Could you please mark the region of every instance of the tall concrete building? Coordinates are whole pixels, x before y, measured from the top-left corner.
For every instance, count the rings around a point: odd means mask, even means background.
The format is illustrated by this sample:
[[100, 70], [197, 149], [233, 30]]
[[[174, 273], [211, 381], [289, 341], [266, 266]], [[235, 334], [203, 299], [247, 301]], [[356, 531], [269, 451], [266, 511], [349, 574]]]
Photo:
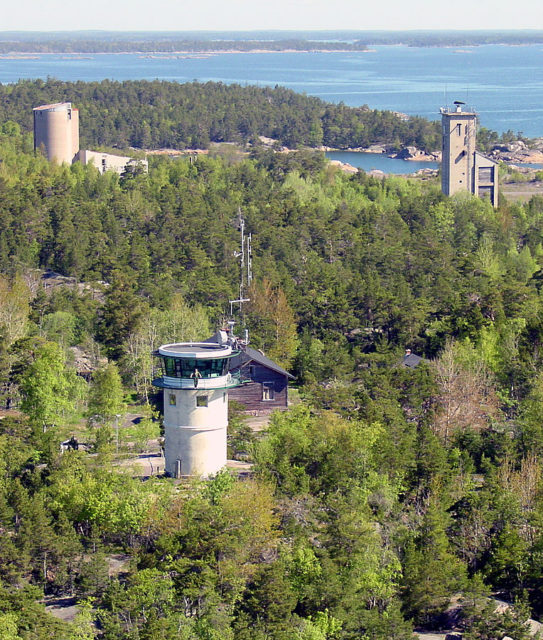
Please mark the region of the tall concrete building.
[[442, 192], [446, 195], [452, 195], [459, 192], [466, 191], [482, 198], [488, 198], [495, 208], [498, 204], [498, 164], [477, 151], [476, 144], [477, 115], [475, 111], [468, 109], [461, 102], [456, 102], [454, 108], [444, 107], [440, 110], [442, 121]]
[[161, 361], [162, 375], [153, 381], [153, 385], [164, 390], [164, 405], [165, 469], [167, 474], [174, 477], [187, 476], [207, 477], [218, 472], [227, 463], [228, 389], [240, 385], [240, 376], [229, 373], [228, 360], [235, 355], [230, 345], [214, 343], [175, 343], [161, 346], [155, 354]]
[[71, 102], [66, 102], [39, 106], [33, 109], [34, 119], [34, 149], [44, 148], [47, 159], [59, 163], [65, 162], [71, 165], [79, 149], [79, 113], [77, 109], [72, 107]]

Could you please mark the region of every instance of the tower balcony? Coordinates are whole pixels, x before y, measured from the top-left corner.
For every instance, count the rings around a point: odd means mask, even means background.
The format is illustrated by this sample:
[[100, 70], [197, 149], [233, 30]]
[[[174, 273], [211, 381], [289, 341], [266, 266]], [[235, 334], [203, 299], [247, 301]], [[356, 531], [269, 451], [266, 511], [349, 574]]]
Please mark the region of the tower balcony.
[[153, 386], [166, 389], [206, 390], [217, 389], [225, 389], [239, 386], [243, 383], [239, 373], [226, 373], [228, 374], [215, 377], [206, 377], [198, 378], [196, 386], [193, 378], [175, 377], [163, 375], [154, 379], [152, 383]]

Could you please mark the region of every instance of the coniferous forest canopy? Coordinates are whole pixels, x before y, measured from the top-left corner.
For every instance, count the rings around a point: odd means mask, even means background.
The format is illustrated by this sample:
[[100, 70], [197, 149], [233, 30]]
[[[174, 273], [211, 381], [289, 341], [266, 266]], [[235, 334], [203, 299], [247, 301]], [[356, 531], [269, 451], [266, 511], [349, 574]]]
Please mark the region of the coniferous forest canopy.
[[[164, 121], [147, 120], [149, 138], [161, 141], [172, 126], [171, 111], [185, 94], [197, 100], [201, 86], [154, 83], [41, 83], [37, 81], [2, 87], [0, 127], [0, 469], [0, 628], [9, 640], [81, 639], [126, 640], [408, 640], [414, 627], [437, 629], [449, 625], [452, 607], [467, 639], [528, 638], [525, 619], [542, 615], [543, 315], [543, 198], [535, 196], [525, 205], [502, 202], [498, 209], [466, 194], [447, 199], [435, 182], [343, 174], [314, 151], [279, 154], [256, 146], [248, 157], [227, 146], [193, 160], [150, 157], [149, 173], [101, 174], [92, 166], [55, 166], [33, 151], [26, 108], [68, 98], [81, 108], [87, 141], [129, 145], [140, 116], [136, 104], [163, 100]], [[150, 353], [161, 342], [207, 338], [239, 291], [237, 218], [240, 208], [253, 238], [254, 281], [244, 323], [251, 331], [251, 343], [294, 373], [300, 403], [273, 418], [265, 434], [254, 435], [234, 408], [229, 429], [230, 454], [253, 463], [253, 473], [244, 480], [225, 472], [208, 482], [174, 484], [167, 478], [140, 479], [121, 463], [125, 434], [116, 443], [115, 416], [131, 411], [145, 416], [132, 430], [131, 450], [141, 451], [159, 434]], [[285, 97], [284, 132], [295, 109], [329, 109], [324, 103], [284, 91], [207, 85], [212, 108], [219, 104], [213, 93], [252, 97], [254, 117], [279, 94]], [[43, 605], [52, 598], [75, 598], [79, 610], [74, 622], [54, 618]], [[98, 367], [90, 379], [82, 377], [74, 353], [83, 351]], [[425, 358], [415, 370], [400, 367], [405, 346]], [[66, 277], [64, 286], [44, 288], [43, 271], [52, 269]], [[60, 443], [75, 432], [89, 449], [60, 451]], [[514, 605], [496, 612], [490, 594]], [[205, 101], [200, 98], [202, 132], [207, 130]], [[293, 131], [309, 124], [303, 116], [292, 120]], [[187, 133], [172, 133], [189, 145]]]
[[182, 84], [163, 81], [137, 81], [66, 82], [50, 79], [17, 82], [0, 86], [0, 119], [16, 121], [26, 131], [32, 131], [32, 109], [38, 105], [70, 100], [80, 111], [80, 148], [96, 145], [124, 148], [132, 146], [140, 148], [207, 148], [211, 142], [254, 142], [259, 135], [277, 139], [281, 144], [291, 147], [324, 145], [336, 148], [358, 147], [383, 142], [398, 147], [413, 145], [431, 151], [440, 148], [439, 125], [419, 117], [402, 120], [392, 112], [371, 110], [367, 107], [356, 108], [330, 103], [280, 87], [270, 88], [195, 82]]

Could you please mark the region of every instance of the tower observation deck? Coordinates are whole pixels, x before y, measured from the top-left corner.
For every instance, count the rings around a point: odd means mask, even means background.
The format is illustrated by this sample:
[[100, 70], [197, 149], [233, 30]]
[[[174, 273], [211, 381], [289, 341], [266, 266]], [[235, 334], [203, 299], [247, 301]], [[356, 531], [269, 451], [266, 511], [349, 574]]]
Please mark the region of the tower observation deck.
[[188, 475], [206, 477], [217, 472], [226, 465], [228, 410], [228, 389], [242, 384], [240, 379], [228, 372], [228, 360], [238, 354], [228, 344], [206, 343], [176, 343], [161, 346], [154, 354], [159, 360], [162, 375], [153, 380], [153, 385], [164, 390], [165, 468], [167, 474], [176, 477]]

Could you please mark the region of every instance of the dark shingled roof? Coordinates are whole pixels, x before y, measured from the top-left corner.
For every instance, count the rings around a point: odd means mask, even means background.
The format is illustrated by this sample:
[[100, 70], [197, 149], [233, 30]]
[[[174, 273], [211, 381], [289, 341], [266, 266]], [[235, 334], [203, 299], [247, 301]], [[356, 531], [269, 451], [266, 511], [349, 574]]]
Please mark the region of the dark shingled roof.
[[[229, 370], [235, 369], [252, 361], [256, 362], [266, 367], [290, 378], [291, 380], [296, 378], [280, 366], [264, 355], [259, 351], [247, 346], [242, 346], [239, 353], [229, 360]], [[219, 331], [203, 342], [209, 343], [220, 343]]]
[[264, 366], [290, 378], [294, 380], [294, 376], [270, 359], [265, 356], [259, 351], [247, 346], [241, 350], [239, 354], [230, 360], [230, 367], [231, 369], [242, 366], [250, 361], [256, 362]]
[[409, 353], [404, 356], [401, 364], [406, 367], [413, 368], [415, 367], [421, 362], [423, 358], [415, 354], [411, 353]]

